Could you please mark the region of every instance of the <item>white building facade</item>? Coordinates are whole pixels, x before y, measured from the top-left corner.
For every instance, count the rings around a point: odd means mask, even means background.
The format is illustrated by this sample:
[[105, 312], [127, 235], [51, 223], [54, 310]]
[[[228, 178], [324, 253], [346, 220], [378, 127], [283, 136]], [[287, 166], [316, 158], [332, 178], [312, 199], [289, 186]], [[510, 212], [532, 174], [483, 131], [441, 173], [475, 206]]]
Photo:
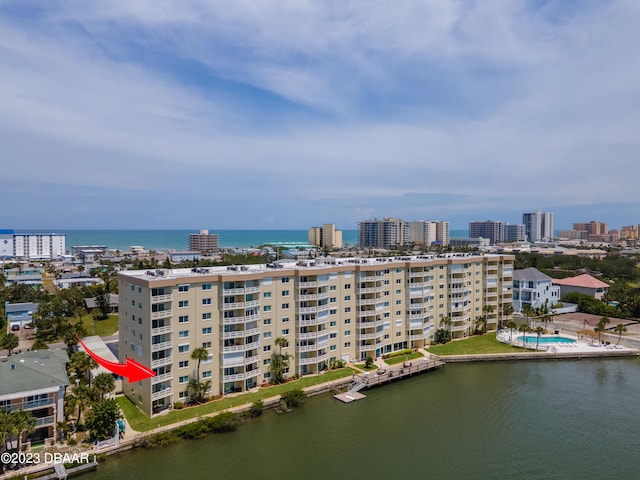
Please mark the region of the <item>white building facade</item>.
[[33, 260], [42, 259], [44, 260], [61, 258], [66, 252], [66, 235], [54, 233], [45, 234], [33, 233], [27, 233], [23, 234], [13, 234], [13, 256], [18, 259]]

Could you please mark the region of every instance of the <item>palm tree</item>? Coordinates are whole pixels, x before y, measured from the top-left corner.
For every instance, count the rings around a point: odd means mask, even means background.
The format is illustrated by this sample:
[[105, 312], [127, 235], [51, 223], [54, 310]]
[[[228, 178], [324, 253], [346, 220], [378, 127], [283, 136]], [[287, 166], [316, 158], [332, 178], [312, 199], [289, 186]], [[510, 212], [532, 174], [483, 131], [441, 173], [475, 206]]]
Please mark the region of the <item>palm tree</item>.
[[529, 318], [533, 311], [531, 304], [524, 304], [522, 307], [521, 312], [524, 314], [526, 323], [528, 326], [529, 322]]
[[452, 320], [450, 316], [445, 316], [440, 319], [440, 326], [442, 329], [444, 324], [445, 336], [445, 344], [452, 336], [450, 329], [452, 324]]
[[80, 351], [73, 354], [70, 359], [69, 365], [69, 369], [74, 372], [77, 378], [82, 380], [83, 379], [87, 380], [89, 387], [91, 386], [91, 371], [99, 366], [92, 357], [83, 352]]
[[531, 330], [528, 324], [526, 323], [519, 326], [518, 329], [523, 335], [523, 345], [526, 349], [526, 334], [531, 331]]
[[67, 395], [70, 403], [78, 408], [78, 416], [76, 422], [77, 426], [80, 422], [82, 413], [86, 407], [90, 404], [93, 398], [92, 392], [89, 387], [82, 383], [80, 383], [73, 388], [73, 390]]
[[539, 343], [541, 335], [545, 332], [545, 329], [543, 327], [539, 326], [532, 330], [537, 334], [536, 351], [538, 350]]
[[277, 384], [284, 382], [284, 370], [288, 367], [290, 355], [288, 353], [282, 354], [282, 348], [288, 345], [287, 339], [283, 337], [278, 337], [273, 341], [278, 348], [278, 352], [271, 355], [270, 371], [273, 376], [273, 382]]
[[476, 334], [480, 335], [485, 333], [486, 331], [487, 321], [487, 317], [483, 315], [476, 318], [475, 323], [475, 334]]
[[506, 327], [510, 329], [510, 342], [512, 342], [512, 340], [513, 330], [517, 328], [517, 324], [512, 320], [508, 320], [506, 324]]
[[502, 321], [504, 325], [505, 323], [505, 317], [509, 320], [514, 311], [512, 303], [511, 302], [503, 305], [503, 316]]
[[12, 412], [12, 422], [14, 425], [18, 435], [18, 451], [21, 452], [21, 447], [22, 437], [24, 433], [30, 433], [35, 430], [36, 420], [32, 413], [27, 411], [20, 410]]
[[617, 345], [620, 343], [622, 334], [627, 331], [627, 327], [622, 324], [617, 324], [614, 330], [619, 334], [618, 342], [615, 344]]
[[610, 323], [610, 319], [608, 317], [604, 316], [599, 320], [597, 326], [593, 329], [598, 333], [599, 343], [601, 343], [601, 334], [605, 332], [606, 332], [606, 325]]
[[196, 360], [197, 362], [197, 373], [196, 378], [199, 383], [200, 381], [200, 368], [201, 362], [207, 360], [209, 355], [208, 351], [204, 348], [200, 347], [193, 350], [191, 354], [191, 359]]

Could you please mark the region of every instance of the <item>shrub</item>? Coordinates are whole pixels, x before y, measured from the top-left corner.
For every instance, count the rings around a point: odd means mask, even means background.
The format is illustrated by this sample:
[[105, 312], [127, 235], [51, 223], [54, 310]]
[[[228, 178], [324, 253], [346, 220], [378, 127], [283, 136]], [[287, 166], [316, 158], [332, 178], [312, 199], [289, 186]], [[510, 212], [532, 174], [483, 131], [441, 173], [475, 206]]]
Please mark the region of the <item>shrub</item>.
[[232, 431], [236, 430], [239, 423], [239, 419], [238, 415], [232, 412], [224, 412], [215, 416], [206, 419], [208, 430], [217, 433], [223, 433]]
[[248, 412], [250, 417], [253, 418], [261, 416], [264, 410], [264, 402], [261, 400], [255, 400], [257, 401], [253, 402]]
[[296, 389], [289, 391], [285, 392], [281, 395], [281, 399], [288, 408], [296, 407], [300, 405], [303, 401], [306, 396], [305, 392], [301, 389]]
[[174, 409], [176, 409], [178, 410], [183, 408], [184, 406], [183, 402], [179, 401], [175, 401], [173, 405]]

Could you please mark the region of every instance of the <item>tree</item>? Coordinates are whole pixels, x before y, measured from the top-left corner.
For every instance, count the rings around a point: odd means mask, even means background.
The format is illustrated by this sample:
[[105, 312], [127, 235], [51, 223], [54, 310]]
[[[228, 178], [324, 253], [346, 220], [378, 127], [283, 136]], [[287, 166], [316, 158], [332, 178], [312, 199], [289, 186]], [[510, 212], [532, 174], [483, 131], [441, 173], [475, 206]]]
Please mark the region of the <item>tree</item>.
[[617, 345], [620, 343], [622, 334], [626, 332], [627, 330], [626, 326], [622, 324], [617, 324], [614, 330], [620, 335], [616, 344]]
[[205, 348], [200, 347], [194, 349], [191, 354], [191, 359], [196, 360], [197, 362], [197, 369], [196, 380], [200, 383], [200, 368], [201, 362], [207, 360], [209, 353]]
[[80, 351], [73, 354], [70, 359], [69, 366], [69, 370], [73, 372], [78, 379], [87, 381], [88, 385], [91, 386], [91, 378], [90, 374], [91, 370], [97, 368], [98, 364], [90, 357], [85, 353]]
[[440, 339], [439, 343], [447, 343], [451, 338], [451, 328], [452, 320], [450, 316], [445, 316], [440, 319], [440, 329], [436, 333], [436, 337]]
[[533, 312], [533, 308], [532, 308], [531, 304], [524, 304], [522, 307], [521, 311], [524, 315], [527, 326], [529, 323], [529, 318]]
[[511, 316], [512, 316], [514, 311], [512, 303], [505, 303], [503, 307], [503, 317], [502, 319], [504, 325], [506, 317], [507, 321], [511, 320]]
[[484, 315], [477, 317], [475, 321], [475, 334], [480, 335], [486, 333], [487, 325], [487, 317]]
[[96, 376], [93, 382], [93, 389], [99, 398], [103, 398], [115, 389], [115, 381], [113, 375], [105, 372], [106, 373], [101, 373]]
[[539, 343], [541, 335], [545, 332], [545, 329], [543, 327], [539, 326], [532, 331], [537, 334], [536, 350], [538, 350]]
[[21, 447], [22, 437], [24, 433], [29, 433], [34, 431], [36, 423], [36, 419], [30, 411], [17, 410], [8, 413], [8, 415], [4, 420], [6, 430], [5, 439], [18, 435], [18, 451], [21, 451]]
[[116, 434], [116, 420], [121, 417], [120, 409], [115, 399], [103, 399], [93, 404], [91, 409], [87, 414], [85, 424], [90, 431], [91, 438], [95, 440], [100, 440], [112, 437]]
[[76, 424], [80, 424], [81, 416], [84, 410], [91, 402], [93, 398], [91, 389], [84, 384], [80, 383], [73, 388], [73, 389], [64, 399], [69, 402], [70, 406], [78, 408], [78, 414]]
[[278, 337], [273, 341], [278, 348], [278, 353], [273, 353], [271, 356], [270, 370], [272, 377], [273, 383], [278, 384], [284, 383], [284, 371], [288, 368], [290, 356], [288, 353], [283, 354], [281, 350], [289, 344], [285, 337]]
[[18, 336], [12, 333], [10, 333], [3, 337], [0, 341], [0, 348], [8, 350], [8, 356], [10, 356], [12, 351], [19, 346], [19, 340]]
[[512, 342], [513, 330], [517, 328], [517, 324], [512, 320], [510, 320], [506, 323], [506, 327], [510, 329], [510, 342]]
[[527, 337], [526, 334], [531, 331], [531, 329], [527, 323], [520, 325], [518, 328], [519, 331], [522, 332], [523, 337], [523, 344], [526, 349], [526, 341]]
[[594, 329], [594, 331], [598, 333], [599, 343], [601, 343], [601, 334], [606, 332], [606, 325], [610, 323], [610, 319], [608, 317], [604, 316], [602, 316], [597, 325]]

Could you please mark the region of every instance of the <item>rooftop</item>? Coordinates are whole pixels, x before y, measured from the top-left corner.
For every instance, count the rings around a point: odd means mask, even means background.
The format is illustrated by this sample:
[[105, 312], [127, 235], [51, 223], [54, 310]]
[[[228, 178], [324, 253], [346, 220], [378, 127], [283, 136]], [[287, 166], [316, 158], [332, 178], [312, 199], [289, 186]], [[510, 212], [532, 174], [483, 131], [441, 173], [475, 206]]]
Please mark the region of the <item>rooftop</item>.
[[515, 270], [513, 276], [514, 280], [523, 281], [534, 281], [538, 282], [545, 281], [551, 281], [552, 278], [533, 267], [530, 267], [525, 269]]
[[559, 285], [571, 286], [594, 289], [603, 288], [607, 288], [610, 286], [608, 284], [597, 279], [588, 274], [583, 274], [578, 276], [561, 279], [554, 279], [552, 283]]
[[10, 356], [0, 362], [0, 397], [6, 399], [19, 397], [21, 393], [56, 388], [69, 384], [65, 364], [69, 362], [69, 358], [65, 350], [38, 350]]

